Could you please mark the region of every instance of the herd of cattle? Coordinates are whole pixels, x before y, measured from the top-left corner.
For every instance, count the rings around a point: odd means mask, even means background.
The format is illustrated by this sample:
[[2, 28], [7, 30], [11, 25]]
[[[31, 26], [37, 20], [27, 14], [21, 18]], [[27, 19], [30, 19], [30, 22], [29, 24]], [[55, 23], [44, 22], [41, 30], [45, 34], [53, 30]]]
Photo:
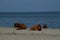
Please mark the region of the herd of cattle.
[[[46, 24], [42, 26], [39, 24], [35, 25], [34, 25], [28, 30], [36, 30], [41, 31], [43, 29], [47, 29], [48, 28], [47, 25], [48, 24]], [[14, 23], [14, 28], [16, 28], [16, 30], [22, 30], [27, 29], [27, 26], [23, 23]]]

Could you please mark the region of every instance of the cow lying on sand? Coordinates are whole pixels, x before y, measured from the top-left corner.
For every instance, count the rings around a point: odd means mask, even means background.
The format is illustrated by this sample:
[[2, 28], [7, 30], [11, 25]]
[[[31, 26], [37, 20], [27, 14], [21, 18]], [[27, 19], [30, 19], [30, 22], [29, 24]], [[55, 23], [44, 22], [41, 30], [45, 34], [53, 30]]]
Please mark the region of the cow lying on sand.
[[43, 29], [47, 29], [48, 28], [46, 23], [43, 27]]
[[41, 30], [41, 25], [39, 23], [38, 25], [34, 25], [29, 29], [32, 30], [36, 30], [41, 31], [42, 29]]
[[27, 29], [26, 25], [22, 23], [14, 23], [14, 28], [18, 28], [15, 30], [20, 30]]

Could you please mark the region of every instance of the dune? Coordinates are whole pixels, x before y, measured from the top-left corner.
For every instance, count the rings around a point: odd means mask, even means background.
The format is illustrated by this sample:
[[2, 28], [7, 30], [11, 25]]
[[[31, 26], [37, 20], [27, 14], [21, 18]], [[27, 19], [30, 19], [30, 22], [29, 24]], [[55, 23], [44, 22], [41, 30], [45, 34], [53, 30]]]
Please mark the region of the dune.
[[44, 29], [41, 31], [33, 31], [29, 30], [29, 28], [25, 30], [16, 30], [13, 28], [6, 28], [0, 27], [0, 40], [60, 40], [60, 29]]

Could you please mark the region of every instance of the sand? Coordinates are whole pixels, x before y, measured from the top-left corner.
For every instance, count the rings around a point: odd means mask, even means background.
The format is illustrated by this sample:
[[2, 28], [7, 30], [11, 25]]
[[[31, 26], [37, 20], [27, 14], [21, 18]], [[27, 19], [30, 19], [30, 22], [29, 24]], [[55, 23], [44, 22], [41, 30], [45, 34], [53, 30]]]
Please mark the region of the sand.
[[4, 28], [0, 27], [0, 40], [60, 40], [60, 29], [44, 29], [41, 31], [30, 31], [29, 29], [25, 30], [16, 30], [13, 28]]

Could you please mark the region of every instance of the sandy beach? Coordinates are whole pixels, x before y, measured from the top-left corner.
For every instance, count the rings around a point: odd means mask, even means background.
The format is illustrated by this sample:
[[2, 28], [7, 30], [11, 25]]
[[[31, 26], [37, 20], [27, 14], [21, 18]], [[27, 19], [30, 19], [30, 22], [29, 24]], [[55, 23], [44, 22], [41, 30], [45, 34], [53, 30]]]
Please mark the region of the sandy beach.
[[16, 30], [13, 28], [6, 28], [0, 27], [0, 40], [60, 40], [60, 29], [44, 29], [41, 31], [30, 31], [29, 29], [25, 30]]

